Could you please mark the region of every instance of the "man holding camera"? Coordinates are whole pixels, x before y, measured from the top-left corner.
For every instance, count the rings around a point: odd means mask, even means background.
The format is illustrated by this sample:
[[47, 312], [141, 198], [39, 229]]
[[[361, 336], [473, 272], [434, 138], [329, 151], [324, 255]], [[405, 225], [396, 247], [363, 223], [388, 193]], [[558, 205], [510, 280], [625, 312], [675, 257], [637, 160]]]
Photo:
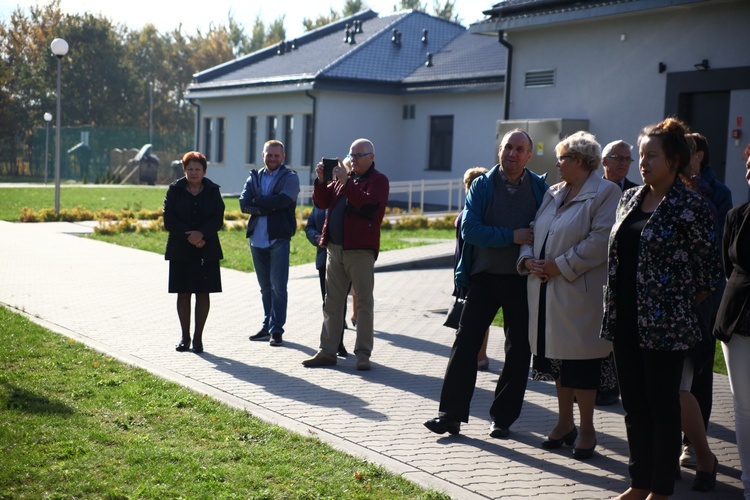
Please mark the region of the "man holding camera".
[[332, 170], [332, 180], [326, 180], [324, 162], [320, 162], [316, 168], [317, 177], [314, 183], [313, 202], [319, 209], [328, 209], [319, 244], [327, 249], [326, 295], [319, 353], [301, 363], [307, 367], [332, 366], [337, 362], [336, 355], [341, 338], [343, 323], [343, 310], [347, 297], [350, 281], [358, 299], [357, 306], [356, 340], [354, 349], [357, 370], [369, 370], [373, 341], [373, 311], [374, 263], [378, 255], [380, 240], [380, 226], [384, 215], [389, 193], [389, 182], [386, 176], [374, 168], [375, 153], [373, 143], [366, 139], [358, 139], [352, 143], [348, 157], [351, 161], [351, 172], [347, 170], [339, 160]]
[[261, 291], [264, 317], [260, 331], [248, 338], [252, 341], [264, 341], [270, 339], [270, 346], [281, 346], [287, 312], [287, 287], [289, 268], [290, 240], [296, 230], [295, 208], [300, 188], [298, 174], [284, 165], [285, 155], [283, 142], [271, 140], [264, 144], [262, 156], [265, 168], [252, 170], [239, 199], [239, 203], [243, 213], [251, 214], [246, 233], [248, 238], [255, 271]]

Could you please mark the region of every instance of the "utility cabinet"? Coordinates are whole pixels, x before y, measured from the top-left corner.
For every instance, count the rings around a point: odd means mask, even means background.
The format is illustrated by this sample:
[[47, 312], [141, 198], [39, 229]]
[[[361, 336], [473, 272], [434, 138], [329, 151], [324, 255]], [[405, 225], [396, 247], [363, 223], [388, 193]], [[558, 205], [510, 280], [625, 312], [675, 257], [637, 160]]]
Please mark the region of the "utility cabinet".
[[514, 129], [520, 129], [526, 131], [534, 141], [533, 154], [528, 166], [530, 170], [540, 175], [548, 172], [547, 183], [550, 185], [560, 182], [559, 174], [556, 164], [555, 146], [565, 137], [580, 130], [588, 131], [589, 123], [588, 119], [574, 119], [553, 118], [549, 119], [501, 120], [497, 121], [496, 151], [499, 151], [500, 141], [507, 132]]

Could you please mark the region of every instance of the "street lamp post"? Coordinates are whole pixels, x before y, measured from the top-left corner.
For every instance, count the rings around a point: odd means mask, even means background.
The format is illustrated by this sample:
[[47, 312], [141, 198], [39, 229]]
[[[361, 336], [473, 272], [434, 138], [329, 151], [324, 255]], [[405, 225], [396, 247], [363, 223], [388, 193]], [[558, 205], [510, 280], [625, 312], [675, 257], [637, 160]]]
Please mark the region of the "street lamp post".
[[52, 115], [48, 112], [44, 114], [44, 119], [46, 123], [46, 128], [45, 151], [45, 173], [44, 182], [46, 186], [48, 179], [48, 151], [49, 129], [50, 122], [52, 119]]
[[59, 215], [60, 201], [60, 164], [61, 106], [61, 60], [67, 54], [69, 47], [68, 43], [63, 39], [57, 38], [52, 41], [51, 46], [52, 53], [58, 58], [57, 65], [57, 87], [56, 98], [57, 102], [56, 125], [56, 138], [55, 161], [55, 216]]

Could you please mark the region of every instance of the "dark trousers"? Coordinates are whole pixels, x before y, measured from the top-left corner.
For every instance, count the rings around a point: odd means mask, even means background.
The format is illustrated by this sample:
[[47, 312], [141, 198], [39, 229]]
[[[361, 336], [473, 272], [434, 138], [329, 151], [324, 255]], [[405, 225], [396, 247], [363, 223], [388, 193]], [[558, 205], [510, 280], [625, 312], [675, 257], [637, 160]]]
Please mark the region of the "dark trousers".
[[679, 389], [684, 359], [684, 353], [677, 351], [659, 351], [640, 349], [636, 331], [622, 332], [618, 330], [613, 346], [623, 407], [625, 411], [626, 431], [630, 453], [629, 468], [631, 487], [647, 489], [656, 494], [673, 495], [674, 484], [681, 447], [681, 423]]
[[528, 309], [526, 289], [526, 277], [515, 275], [494, 275], [486, 273], [480, 273], [472, 276], [470, 285], [443, 383], [439, 410], [441, 415], [451, 420], [468, 422], [471, 400], [475, 387], [477, 372], [477, 356], [482, 344], [485, 333], [500, 308], [503, 309], [506, 340], [504, 366], [496, 387], [494, 400], [490, 412], [491, 418], [501, 427], [510, 427], [520, 415], [527, 383], [531, 355], [528, 337]]

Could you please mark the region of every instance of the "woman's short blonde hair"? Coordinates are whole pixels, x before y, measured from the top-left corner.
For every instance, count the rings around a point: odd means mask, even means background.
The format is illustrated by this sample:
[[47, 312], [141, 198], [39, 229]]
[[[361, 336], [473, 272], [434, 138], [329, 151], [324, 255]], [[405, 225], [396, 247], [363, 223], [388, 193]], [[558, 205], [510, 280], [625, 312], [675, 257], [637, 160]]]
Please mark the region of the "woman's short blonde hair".
[[563, 149], [569, 154], [573, 155], [582, 160], [582, 165], [590, 171], [594, 171], [598, 168], [601, 161], [602, 150], [594, 135], [585, 131], [579, 131], [566, 137], [556, 146], [555, 151], [558, 156]]
[[466, 170], [463, 177], [463, 180], [465, 187], [467, 193], [469, 191], [470, 187], [474, 180], [488, 171], [488, 169], [483, 167], [473, 167]]

